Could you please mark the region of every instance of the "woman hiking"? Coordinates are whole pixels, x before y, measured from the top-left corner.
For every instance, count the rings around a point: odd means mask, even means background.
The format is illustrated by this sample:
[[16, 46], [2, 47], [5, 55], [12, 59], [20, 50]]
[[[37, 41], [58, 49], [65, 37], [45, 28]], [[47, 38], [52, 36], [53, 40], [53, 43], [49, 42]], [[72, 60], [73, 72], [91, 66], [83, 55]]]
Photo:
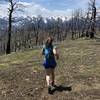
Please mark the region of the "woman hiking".
[[55, 46], [53, 46], [53, 38], [52, 37], [48, 37], [48, 39], [47, 39], [42, 51], [42, 55], [43, 54], [45, 58], [43, 64], [44, 67], [46, 72], [46, 80], [48, 88], [48, 93], [51, 94], [51, 88], [52, 86], [55, 87], [55, 73], [54, 73], [56, 65], [57, 65], [56, 60], [57, 59], [58, 61], [59, 57], [59, 54], [58, 56], [57, 50]]

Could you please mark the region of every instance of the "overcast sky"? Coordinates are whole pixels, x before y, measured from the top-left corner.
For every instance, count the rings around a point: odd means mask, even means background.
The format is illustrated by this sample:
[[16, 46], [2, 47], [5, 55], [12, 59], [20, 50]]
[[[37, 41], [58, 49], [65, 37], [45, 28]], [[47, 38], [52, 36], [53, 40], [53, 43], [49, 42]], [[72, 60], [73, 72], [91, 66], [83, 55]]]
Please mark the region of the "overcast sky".
[[[62, 17], [70, 17], [71, 15], [72, 10], [74, 10], [80, 8], [85, 9], [83, 10], [87, 9], [88, 5], [88, 1], [90, 0], [17, 0], [17, 3], [23, 5], [20, 7], [19, 5], [19, 8], [15, 11], [13, 16], [16, 17], [24, 16], [24, 17], [28, 16], [32, 17], [33, 16], [42, 15], [44, 17], [59, 17], [57, 16]], [[7, 9], [9, 6], [9, 4], [5, 2], [3, 1], [5, 0], [0, 0], [0, 17], [7, 17], [8, 12]], [[100, 0], [96, 0], [96, 6], [99, 7], [100, 7]]]

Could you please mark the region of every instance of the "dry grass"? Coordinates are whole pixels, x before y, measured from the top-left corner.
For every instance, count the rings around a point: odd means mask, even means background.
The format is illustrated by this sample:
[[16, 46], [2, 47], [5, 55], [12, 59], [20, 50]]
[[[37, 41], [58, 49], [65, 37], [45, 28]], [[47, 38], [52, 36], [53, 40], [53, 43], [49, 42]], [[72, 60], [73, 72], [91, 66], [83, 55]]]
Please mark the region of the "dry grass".
[[[41, 50], [32, 50], [24, 52], [16, 53], [14, 53], [10, 55], [1, 56], [0, 59], [0, 85], [1, 83], [0, 90], [0, 96], [1, 100], [100, 100], [100, 47], [100, 43], [99, 39], [87, 40], [84, 38], [76, 40], [72, 41], [73, 40], [67, 40], [63, 42], [58, 46], [59, 50], [60, 58], [57, 62], [58, 62], [58, 66], [56, 70], [56, 82], [59, 86], [61, 84], [65, 86], [71, 86], [72, 90], [73, 91], [67, 92], [69, 91], [61, 91], [63, 92], [56, 91], [54, 95], [52, 96], [48, 95], [44, 84], [44, 72], [42, 66], [42, 62], [43, 58], [41, 54]], [[11, 87], [13, 83], [13, 87], [11, 89]], [[3, 99], [2, 99], [4, 95], [6, 95]], [[10, 96], [8, 99], [6, 98]], [[13, 90], [12, 92], [10, 91]]]

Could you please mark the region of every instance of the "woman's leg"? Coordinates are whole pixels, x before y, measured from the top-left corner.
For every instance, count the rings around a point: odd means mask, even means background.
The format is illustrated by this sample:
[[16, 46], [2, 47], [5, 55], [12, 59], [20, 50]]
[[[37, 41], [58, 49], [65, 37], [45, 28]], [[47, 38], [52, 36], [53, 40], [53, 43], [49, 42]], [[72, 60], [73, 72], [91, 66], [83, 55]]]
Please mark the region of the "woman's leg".
[[51, 83], [54, 87], [55, 81], [55, 69], [52, 68], [51, 71]]
[[51, 81], [50, 77], [51, 73], [51, 69], [46, 69], [46, 78], [47, 86], [50, 86], [50, 81]]
[[48, 93], [51, 94], [51, 69], [46, 69], [46, 80], [48, 88]]

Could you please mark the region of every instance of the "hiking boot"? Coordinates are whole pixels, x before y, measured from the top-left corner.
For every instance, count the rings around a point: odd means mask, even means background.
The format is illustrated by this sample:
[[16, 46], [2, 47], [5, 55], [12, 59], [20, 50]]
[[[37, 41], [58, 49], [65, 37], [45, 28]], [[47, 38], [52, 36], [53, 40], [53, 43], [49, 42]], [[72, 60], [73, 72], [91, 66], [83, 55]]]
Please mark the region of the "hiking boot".
[[48, 88], [48, 94], [52, 94], [51, 87], [50, 85]]
[[51, 85], [54, 86], [54, 82], [52, 82]]
[[54, 83], [53, 81], [51, 84], [53, 87], [57, 87]]

